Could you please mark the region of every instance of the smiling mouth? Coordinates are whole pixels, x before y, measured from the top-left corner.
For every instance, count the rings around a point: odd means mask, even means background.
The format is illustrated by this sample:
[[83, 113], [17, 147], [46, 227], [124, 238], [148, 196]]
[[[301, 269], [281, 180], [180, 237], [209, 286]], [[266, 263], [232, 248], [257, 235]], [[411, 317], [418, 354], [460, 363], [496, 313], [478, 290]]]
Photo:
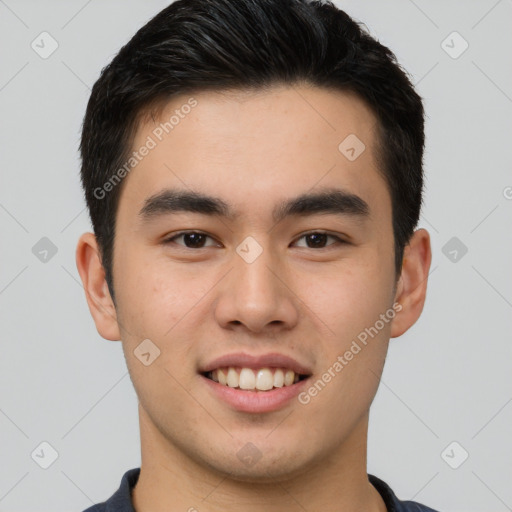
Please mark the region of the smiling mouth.
[[245, 391], [268, 391], [284, 387], [290, 386], [309, 377], [309, 375], [295, 373], [294, 371], [286, 368], [273, 368], [265, 367], [255, 370], [245, 367], [224, 367], [207, 372], [202, 373], [203, 376], [221, 385]]

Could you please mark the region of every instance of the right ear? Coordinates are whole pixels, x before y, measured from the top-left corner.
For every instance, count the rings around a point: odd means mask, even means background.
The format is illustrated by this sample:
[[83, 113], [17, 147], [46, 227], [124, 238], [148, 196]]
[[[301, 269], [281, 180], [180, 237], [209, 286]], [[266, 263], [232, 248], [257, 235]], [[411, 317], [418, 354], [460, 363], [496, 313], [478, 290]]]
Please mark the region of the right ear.
[[113, 341], [120, 340], [120, 331], [117, 319], [117, 315], [114, 303], [111, 297], [105, 277], [105, 272], [101, 260], [99, 246], [93, 233], [84, 233], [79, 239], [76, 251], [76, 265], [81, 278], [90, 312], [94, 320], [98, 333], [104, 338]]

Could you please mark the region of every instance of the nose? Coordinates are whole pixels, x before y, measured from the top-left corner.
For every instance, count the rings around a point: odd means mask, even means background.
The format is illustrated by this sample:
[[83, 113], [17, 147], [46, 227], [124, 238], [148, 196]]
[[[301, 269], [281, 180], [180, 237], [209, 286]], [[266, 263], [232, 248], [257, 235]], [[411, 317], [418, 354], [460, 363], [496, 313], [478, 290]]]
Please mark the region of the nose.
[[218, 287], [218, 296], [215, 302], [215, 316], [217, 321], [224, 329], [244, 329], [253, 333], [275, 334], [279, 331], [292, 329], [298, 322], [300, 311], [300, 300], [294, 291], [290, 276], [285, 264], [267, 247], [263, 248], [262, 252], [253, 260], [241, 253], [233, 252], [232, 269]]

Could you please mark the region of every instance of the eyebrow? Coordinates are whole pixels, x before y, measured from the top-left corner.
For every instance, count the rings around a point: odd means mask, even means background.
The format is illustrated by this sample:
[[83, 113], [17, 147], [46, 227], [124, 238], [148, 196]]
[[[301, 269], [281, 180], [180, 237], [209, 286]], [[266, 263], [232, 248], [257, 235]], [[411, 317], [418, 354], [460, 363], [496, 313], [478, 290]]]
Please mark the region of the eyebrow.
[[[277, 223], [287, 217], [294, 216], [306, 216], [318, 214], [333, 214], [341, 216], [348, 216], [364, 220], [370, 216], [370, 208], [367, 202], [355, 194], [339, 188], [328, 188], [314, 193], [306, 193], [290, 199], [285, 200], [275, 206], [272, 213], [273, 220]], [[143, 221], [147, 222], [157, 217], [182, 212], [189, 212], [204, 215], [222, 217], [231, 221], [236, 219], [237, 213], [230, 205], [220, 198], [193, 191], [174, 189], [166, 189], [147, 198], [139, 213]]]

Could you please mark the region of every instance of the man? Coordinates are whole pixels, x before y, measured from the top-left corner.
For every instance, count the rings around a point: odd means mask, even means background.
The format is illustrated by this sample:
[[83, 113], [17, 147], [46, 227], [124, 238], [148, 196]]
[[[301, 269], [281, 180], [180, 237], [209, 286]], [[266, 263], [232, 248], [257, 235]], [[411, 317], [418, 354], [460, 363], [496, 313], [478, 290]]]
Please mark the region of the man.
[[94, 230], [81, 236], [77, 249], [77, 265], [98, 332], [108, 340], [121, 340], [129, 372], [139, 399], [142, 465], [125, 473], [119, 489], [108, 501], [87, 510], [152, 512], [175, 511], [432, 511], [424, 505], [399, 500], [387, 484], [365, 470], [369, 409], [379, 383], [390, 338], [400, 336], [417, 321], [424, 305], [431, 252], [428, 231], [416, 229], [422, 201], [423, 103], [392, 54], [333, 4], [298, 0], [178, 0], [162, 11], [137, 33], [104, 70], [94, 86], [85, 116], [81, 145], [83, 183]]

